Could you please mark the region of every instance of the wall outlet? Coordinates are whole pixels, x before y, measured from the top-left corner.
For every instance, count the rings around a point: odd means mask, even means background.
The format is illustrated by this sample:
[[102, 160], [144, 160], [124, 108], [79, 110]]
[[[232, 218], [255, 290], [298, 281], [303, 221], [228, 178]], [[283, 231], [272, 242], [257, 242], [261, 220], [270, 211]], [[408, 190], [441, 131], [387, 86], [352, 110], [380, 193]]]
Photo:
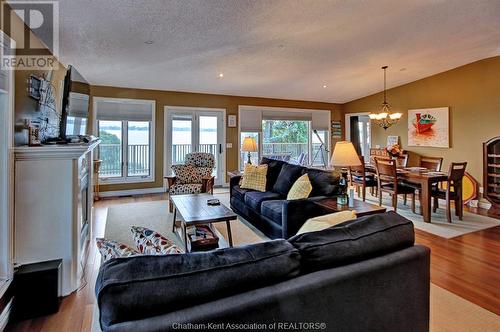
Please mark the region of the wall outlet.
[[484, 191], [482, 186], [480, 186], [479, 189], [479, 193], [483, 194]]

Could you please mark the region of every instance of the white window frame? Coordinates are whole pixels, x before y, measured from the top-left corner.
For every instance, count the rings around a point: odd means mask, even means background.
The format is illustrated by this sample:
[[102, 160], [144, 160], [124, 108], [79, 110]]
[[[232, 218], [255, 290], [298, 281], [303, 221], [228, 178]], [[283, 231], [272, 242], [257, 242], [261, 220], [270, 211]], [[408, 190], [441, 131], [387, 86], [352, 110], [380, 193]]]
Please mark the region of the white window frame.
[[136, 99], [113, 98], [109, 97], [93, 97], [93, 134], [99, 137], [97, 113], [97, 104], [100, 102], [111, 101], [126, 104], [132, 104], [143, 103], [151, 106], [152, 110], [152, 118], [150, 122], [150, 174], [147, 176], [127, 176], [128, 144], [128, 120], [122, 120], [122, 170], [122, 177], [99, 177], [100, 184], [104, 185], [111, 184], [145, 183], [155, 181], [155, 142], [156, 112], [156, 100]]
[[[7, 183], [2, 183], [0, 190], [6, 191], [6, 195], [0, 195], [1, 200], [0, 205], [3, 214], [0, 218], [0, 297], [5, 292], [12, 279], [13, 274], [14, 236], [13, 237], [14, 225], [13, 219], [14, 213], [14, 162], [13, 153], [14, 99], [15, 92], [14, 77], [14, 70], [9, 70], [7, 79], [8, 81], [7, 91], [1, 93], [8, 93], [8, 107], [2, 110], [6, 112], [3, 116], [0, 113], [0, 126], [2, 127], [0, 131], [4, 132], [6, 140], [0, 143], [5, 144], [1, 159], [6, 154], [7, 163], [3, 164], [7, 167], [0, 167], [6, 174], [2, 174]], [[4, 48], [4, 44], [11, 43], [11, 47], [15, 48], [15, 41], [11, 39], [4, 33], [0, 30], [0, 47]]]
[[[310, 109], [292, 108], [278, 107], [258, 106], [242, 105], [238, 105], [238, 164], [237, 164], [240, 169], [241, 159], [241, 154], [239, 150], [241, 146], [241, 113], [245, 111], [259, 111], [263, 112], [268, 111], [280, 111], [292, 113], [311, 113], [317, 111], [329, 111], [329, 121], [327, 133], [327, 141], [325, 142], [326, 148], [330, 153], [326, 156], [329, 158], [331, 154], [331, 122], [332, 116], [331, 114], [332, 110], [320, 109]], [[259, 131], [254, 131], [246, 130], [243, 132], [258, 132], [259, 141], [258, 154], [258, 158], [260, 162], [262, 155], [263, 141], [263, 137], [262, 126]], [[309, 149], [312, 153], [312, 137], [313, 134], [312, 121], [309, 121]], [[309, 164], [312, 164], [312, 156], [309, 152]], [[327, 166], [330, 161], [326, 159]], [[263, 117], [262, 120], [266, 120]]]

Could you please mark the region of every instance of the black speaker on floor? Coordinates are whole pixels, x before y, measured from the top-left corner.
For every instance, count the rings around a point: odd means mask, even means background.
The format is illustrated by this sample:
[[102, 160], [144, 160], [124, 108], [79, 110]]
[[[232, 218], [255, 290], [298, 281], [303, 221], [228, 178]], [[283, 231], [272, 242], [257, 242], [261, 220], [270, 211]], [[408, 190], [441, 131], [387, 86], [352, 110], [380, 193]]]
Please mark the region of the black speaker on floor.
[[59, 296], [58, 298], [60, 277], [62, 265], [62, 259], [23, 265], [18, 268], [14, 275], [14, 298], [12, 316], [13, 321], [18, 321], [52, 314], [57, 312], [59, 308]]

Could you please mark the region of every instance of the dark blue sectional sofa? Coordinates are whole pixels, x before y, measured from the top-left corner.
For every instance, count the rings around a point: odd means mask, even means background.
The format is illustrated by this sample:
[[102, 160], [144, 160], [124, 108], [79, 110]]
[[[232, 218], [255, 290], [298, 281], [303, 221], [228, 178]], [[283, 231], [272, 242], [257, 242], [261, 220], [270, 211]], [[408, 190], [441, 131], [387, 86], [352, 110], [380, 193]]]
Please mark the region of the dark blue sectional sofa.
[[[266, 192], [262, 192], [240, 188], [239, 184], [241, 177], [237, 176], [230, 179], [230, 204], [232, 209], [251, 223], [271, 239], [282, 238], [288, 238], [296, 234], [305, 221], [310, 218], [327, 213], [314, 202], [327, 197], [334, 197], [340, 193], [339, 180], [339, 175], [331, 171], [309, 168], [273, 159], [263, 158], [261, 164], [268, 164]], [[308, 199], [286, 201], [286, 196], [294, 183], [303, 173], [308, 173], [313, 189]]]
[[426, 247], [414, 245], [414, 230], [412, 222], [393, 212], [389, 212], [359, 218], [321, 231], [301, 234], [287, 240], [281, 239], [240, 247], [222, 249], [209, 252], [171, 255], [145, 256], [112, 259], [101, 266], [96, 284], [96, 293], [99, 310], [99, 321], [103, 331], [135, 331], [216, 330], [260, 331], [271, 330], [358, 332], [385, 332], [390, 331], [427, 332], [429, 328], [430, 251]]

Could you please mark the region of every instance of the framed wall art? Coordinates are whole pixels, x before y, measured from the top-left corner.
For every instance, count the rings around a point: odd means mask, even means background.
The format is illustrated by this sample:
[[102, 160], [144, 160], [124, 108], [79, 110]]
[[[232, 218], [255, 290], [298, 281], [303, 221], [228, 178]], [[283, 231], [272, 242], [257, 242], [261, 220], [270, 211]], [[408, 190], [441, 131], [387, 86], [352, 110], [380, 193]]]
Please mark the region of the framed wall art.
[[237, 120], [236, 115], [228, 115], [228, 127], [236, 127], [237, 125]]
[[408, 111], [408, 146], [414, 146], [444, 148], [449, 148], [449, 107], [441, 107], [439, 108], [413, 109]]

